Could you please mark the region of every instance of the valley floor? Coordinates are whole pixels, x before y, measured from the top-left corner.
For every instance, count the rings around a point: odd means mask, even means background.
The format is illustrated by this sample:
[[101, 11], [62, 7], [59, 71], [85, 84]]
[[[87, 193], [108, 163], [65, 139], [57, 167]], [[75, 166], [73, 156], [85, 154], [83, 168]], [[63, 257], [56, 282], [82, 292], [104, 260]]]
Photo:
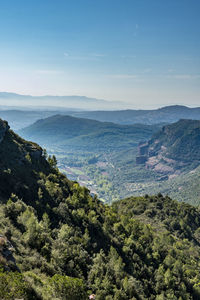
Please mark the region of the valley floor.
[[146, 194], [155, 194], [160, 192], [173, 198], [179, 201], [188, 202], [195, 205], [199, 205], [200, 201], [200, 186], [197, 179], [200, 178], [200, 167], [167, 180], [160, 180], [160, 175], [150, 170], [148, 170], [142, 165], [137, 165], [136, 162], [137, 148], [130, 149], [119, 152], [101, 153], [74, 151], [65, 150], [67, 152], [61, 154], [58, 150], [51, 149], [51, 154], [55, 154], [58, 160], [58, 166], [61, 172], [62, 172], [71, 180], [78, 181], [80, 185], [85, 186], [90, 190], [92, 194], [96, 194], [102, 201], [109, 203], [133, 195], [138, 196], [142, 196]]

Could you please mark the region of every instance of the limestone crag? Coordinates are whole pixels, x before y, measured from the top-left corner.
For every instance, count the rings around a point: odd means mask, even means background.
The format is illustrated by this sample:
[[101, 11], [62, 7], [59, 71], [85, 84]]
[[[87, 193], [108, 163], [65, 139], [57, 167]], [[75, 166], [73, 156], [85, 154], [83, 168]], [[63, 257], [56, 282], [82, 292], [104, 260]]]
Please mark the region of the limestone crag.
[[0, 144], [2, 142], [6, 133], [9, 129], [10, 127], [7, 122], [0, 119]]
[[138, 144], [138, 154], [136, 158], [136, 162], [138, 165], [142, 165], [147, 169], [153, 170], [160, 176], [161, 180], [167, 177], [172, 178], [181, 174], [187, 171], [190, 171], [196, 168], [200, 165], [200, 120], [192, 120], [184, 119], [172, 124], [163, 126], [161, 130], [154, 134], [148, 142]]
[[139, 142], [138, 149], [138, 156], [136, 158], [136, 164], [143, 164], [147, 161], [148, 157], [148, 153], [149, 147], [148, 143], [144, 142], [146, 143], [141, 142], [140, 144]]

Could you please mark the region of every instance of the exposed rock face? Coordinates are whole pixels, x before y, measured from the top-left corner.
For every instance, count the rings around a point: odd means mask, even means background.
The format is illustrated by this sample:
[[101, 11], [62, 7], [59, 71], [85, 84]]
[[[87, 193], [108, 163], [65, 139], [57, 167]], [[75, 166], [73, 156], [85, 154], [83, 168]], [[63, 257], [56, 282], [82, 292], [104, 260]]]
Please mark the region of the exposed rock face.
[[3, 267], [5, 271], [20, 271], [16, 264], [15, 258], [13, 256], [12, 252], [14, 249], [12, 245], [8, 239], [5, 236], [1, 235], [0, 236], [0, 266], [2, 266]]
[[10, 128], [7, 122], [0, 119], [0, 144], [2, 142], [6, 133], [9, 129]]
[[176, 174], [177, 172], [174, 166], [178, 163], [174, 160], [170, 159], [165, 156], [167, 149], [166, 147], [162, 146], [159, 147], [159, 151], [155, 151], [155, 149], [159, 143], [159, 140], [155, 140], [153, 146], [151, 145], [151, 141], [144, 143], [139, 144], [138, 149], [138, 154], [139, 154], [136, 158], [136, 163], [145, 165], [146, 168], [149, 169], [153, 170], [161, 176], [158, 180], [161, 181], [168, 179], [168, 176], [172, 174]]
[[148, 143], [139, 143], [138, 148], [138, 156], [136, 158], [136, 164], [143, 164], [147, 161], [148, 157], [148, 153], [149, 147]]
[[138, 156], [136, 158], [136, 164], [145, 164], [148, 158], [146, 157], [148, 156], [142, 155]]
[[145, 165], [146, 168], [154, 171], [161, 176], [161, 179], [178, 175], [186, 170], [190, 170], [194, 169], [200, 165], [200, 120], [181, 120], [176, 123], [164, 126], [159, 132], [155, 133], [151, 139], [146, 143], [140, 143], [138, 147], [138, 155], [136, 158], [136, 163]]
[[139, 155], [148, 155], [148, 151], [149, 147], [148, 143], [140, 143], [138, 147]]
[[29, 151], [32, 158], [37, 159], [41, 158], [42, 154], [42, 148], [41, 148], [37, 145], [32, 144], [31, 146], [30, 144], [27, 150]]

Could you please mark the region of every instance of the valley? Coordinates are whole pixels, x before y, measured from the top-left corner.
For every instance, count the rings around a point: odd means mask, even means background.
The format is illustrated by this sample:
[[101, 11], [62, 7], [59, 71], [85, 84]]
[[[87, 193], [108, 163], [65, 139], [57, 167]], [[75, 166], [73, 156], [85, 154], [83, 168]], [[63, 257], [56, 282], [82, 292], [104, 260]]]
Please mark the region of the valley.
[[[135, 111], [101, 112], [61, 111], [40, 111], [0, 110], [0, 115], [11, 120], [12, 129], [18, 129], [19, 134], [30, 140], [38, 142], [47, 150], [50, 155], [56, 155], [59, 169], [71, 179], [88, 188], [92, 194], [96, 194], [102, 201], [109, 203], [128, 196], [135, 195], [153, 194], [160, 192], [180, 201], [185, 201], [197, 205], [200, 201], [199, 186], [195, 179], [199, 176], [199, 156], [197, 156], [199, 145], [198, 121], [182, 121], [170, 127], [171, 134], [177, 141], [176, 145], [171, 148], [172, 140], [167, 141], [166, 137], [162, 135], [163, 123], [148, 125], [142, 124], [124, 125], [81, 118], [76, 116], [91, 116], [98, 119], [100, 115], [105, 116], [104, 120], [112, 119], [122, 123], [137, 120], [136, 116], [140, 117], [150, 115], [154, 116], [151, 122], [161, 121], [160, 117], [166, 116], [168, 123], [177, 119], [178, 115], [183, 116], [198, 117], [198, 109], [193, 109], [177, 106], [173, 106], [151, 111]], [[157, 152], [156, 156], [145, 158], [145, 144], [149, 141], [150, 152]], [[166, 157], [164, 149], [170, 148], [171, 156]], [[179, 161], [178, 156], [185, 157], [185, 161]], [[160, 145], [155, 140], [161, 140]], [[113, 119], [115, 115], [119, 119]], [[195, 130], [191, 133], [193, 126]]]
[[[152, 136], [162, 125], [145, 125], [141, 124], [127, 125], [121, 125], [108, 122], [101, 122], [87, 119], [77, 118], [69, 116], [56, 115], [36, 122], [28, 127], [18, 131], [24, 138], [35, 141], [47, 149], [48, 153], [57, 157], [60, 170], [64, 172], [70, 179], [75, 180], [82, 184], [87, 186], [92, 192], [97, 194], [99, 198], [108, 203], [118, 199], [114, 175], [119, 176], [121, 167], [117, 164], [121, 162], [121, 156], [123, 165], [125, 163], [123, 159], [128, 159], [130, 163], [126, 162], [127, 168], [130, 164], [130, 169], [134, 171], [138, 142], [144, 141]], [[117, 185], [121, 184], [121, 180]]]
[[185, 119], [169, 125], [158, 124], [150, 125], [139, 124], [131, 125], [120, 125], [106, 122], [102, 122], [69, 116], [56, 115], [48, 118], [40, 120], [26, 128], [18, 131], [20, 134], [27, 139], [33, 140], [39, 143], [47, 150], [50, 155], [56, 155], [59, 169], [71, 179], [77, 181], [82, 185], [87, 187], [92, 193], [97, 195], [103, 201], [109, 203], [132, 195], [141, 196], [145, 194], [153, 194], [160, 192], [180, 201], [185, 201], [196, 205], [200, 202], [199, 187], [195, 180], [199, 173], [200, 156], [199, 153], [199, 136], [200, 121], [190, 120]]

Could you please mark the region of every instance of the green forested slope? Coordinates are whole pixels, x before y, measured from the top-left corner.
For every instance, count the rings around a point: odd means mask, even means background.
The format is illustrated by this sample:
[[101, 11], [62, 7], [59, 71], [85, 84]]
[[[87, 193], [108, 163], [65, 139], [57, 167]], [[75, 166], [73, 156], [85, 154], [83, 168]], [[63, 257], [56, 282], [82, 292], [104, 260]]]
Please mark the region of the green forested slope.
[[102, 150], [106, 151], [133, 147], [137, 145], [139, 141], [149, 139], [153, 133], [157, 131], [160, 126], [156, 125], [149, 126], [140, 124], [130, 125], [120, 125], [108, 122], [100, 122], [98, 121], [68, 116], [56, 115], [48, 118], [39, 120], [33, 124], [19, 131], [26, 139], [30, 139], [41, 143], [50, 147], [53, 143], [57, 147], [67, 148], [85, 151], [93, 150], [97, 151]]
[[161, 195], [122, 200], [110, 206], [104, 205], [95, 197], [91, 197], [88, 190], [69, 180], [57, 170], [55, 157], [47, 158], [39, 146], [23, 140], [8, 129], [4, 132], [0, 146], [0, 164], [1, 168], [0, 179], [0, 220], [0, 299], [22, 298], [27, 299], [88, 299], [88, 295], [92, 293], [96, 294], [96, 299], [120, 299], [200, 299], [200, 266], [199, 229], [200, 221], [198, 209], [186, 204], [180, 204]]

